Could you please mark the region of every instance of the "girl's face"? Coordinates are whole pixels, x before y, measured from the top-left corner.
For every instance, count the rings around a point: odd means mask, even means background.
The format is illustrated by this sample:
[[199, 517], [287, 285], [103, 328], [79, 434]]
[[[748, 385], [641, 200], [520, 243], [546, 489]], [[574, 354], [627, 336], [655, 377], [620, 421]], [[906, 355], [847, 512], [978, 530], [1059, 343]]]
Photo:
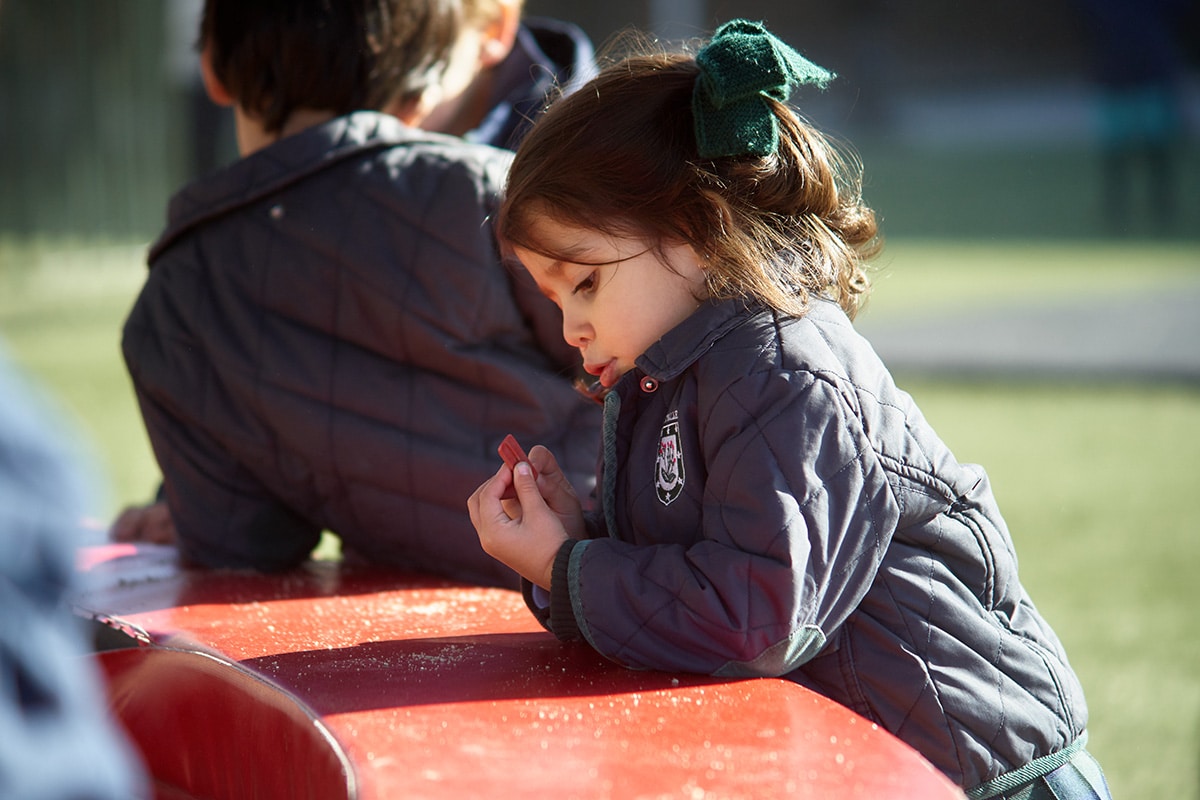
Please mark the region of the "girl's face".
[[642, 239], [619, 237], [541, 217], [534, 224], [532, 233], [547, 251], [565, 255], [561, 260], [516, 246], [515, 253], [541, 289], [563, 312], [563, 338], [582, 353], [585, 371], [597, 377], [605, 388], [613, 386], [620, 377], [634, 366], [634, 360], [666, 333], [696, 311], [704, 294], [704, 274], [694, 248], [685, 244], [669, 244], [659, 249]]

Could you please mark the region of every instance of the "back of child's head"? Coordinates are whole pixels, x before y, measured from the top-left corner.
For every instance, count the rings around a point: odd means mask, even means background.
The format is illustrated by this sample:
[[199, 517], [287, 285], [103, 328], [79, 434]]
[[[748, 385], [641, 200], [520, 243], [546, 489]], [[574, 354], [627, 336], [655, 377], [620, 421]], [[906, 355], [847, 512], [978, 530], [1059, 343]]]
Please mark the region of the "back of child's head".
[[237, 104], [259, 120], [267, 132], [278, 133], [294, 111], [301, 108], [330, 111], [340, 115], [359, 110], [381, 110], [395, 102], [410, 102], [438, 83], [463, 23], [463, 0], [206, 0], [199, 45], [208, 49], [214, 74]]
[[874, 213], [862, 203], [860, 165], [778, 100], [763, 93], [764, 110], [774, 117], [779, 143], [768, 154], [701, 155], [694, 96], [702, 71], [695, 55], [660, 53], [630, 56], [606, 68], [587, 86], [551, 104], [518, 149], [497, 226], [506, 242], [567, 261], [566, 254], [552, 253], [537, 239], [535, 222], [544, 213], [559, 222], [654, 242], [687, 242], [704, 259], [709, 291], [714, 298], [750, 297], [786, 313], [803, 313], [812, 294], [832, 295], [852, 317], [869, 287], [863, 264], [879, 247]]

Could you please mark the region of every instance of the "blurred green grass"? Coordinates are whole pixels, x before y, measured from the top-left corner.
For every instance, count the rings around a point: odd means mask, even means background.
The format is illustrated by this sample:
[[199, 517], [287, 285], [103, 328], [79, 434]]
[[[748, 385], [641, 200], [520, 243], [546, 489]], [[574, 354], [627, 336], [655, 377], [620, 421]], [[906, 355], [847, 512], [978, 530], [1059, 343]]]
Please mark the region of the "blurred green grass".
[[93, 455], [99, 466], [102, 488], [94, 514], [99, 519], [109, 519], [120, 504], [149, 501], [158, 487], [158, 475], [120, 354], [120, 329], [144, 277], [144, 245], [95, 241], [14, 242], [0, 239], [0, 342], [62, 402], [66, 413], [88, 439], [80, 444]]
[[[1085, 687], [1091, 709], [1090, 748], [1105, 766], [1115, 797], [1200, 800], [1200, 640], [1192, 633], [1200, 598], [1194, 578], [1200, 563], [1191, 497], [1200, 469], [1200, 386], [1106, 382], [986, 381], [897, 375], [959, 458], [986, 466], [1017, 544], [1024, 581], [1036, 603], [1062, 637]], [[120, 326], [142, 280], [144, 245], [117, 242], [0, 242], [0, 335], [16, 358], [50, 388], [87, 435], [112, 489], [95, 516], [108, 520], [122, 504], [149, 499], [159, 479], [119, 356]], [[1070, 293], [1079, 296], [1153, 284], [1168, 292], [1173, 281], [1193, 276], [1200, 265], [1200, 245], [1184, 243], [897, 240], [889, 243], [880, 262], [876, 291], [865, 313], [889, 317], [936, 313], [940, 308], [994, 305]]]
[[1169, 189], [1151, 186], [1145, 164], [1138, 164], [1123, 181], [1128, 207], [1116, 218], [1104, 211], [1103, 158], [1095, 143], [1026, 141], [984, 143], [979, 139], [901, 144], [891, 137], [880, 139], [858, 134], [852, 139], [865, 164], [864, 198], [878, 212], [885, 234], [975, 240], [1000, 240], [1017, 244], [1030, 239], [1083, 240], [1102, 238], [1114, 243], [1133, 243], [1147, 238], [1197, 242], [1200, 237], [1200, 137], [1182, 137], [1172, 149]]

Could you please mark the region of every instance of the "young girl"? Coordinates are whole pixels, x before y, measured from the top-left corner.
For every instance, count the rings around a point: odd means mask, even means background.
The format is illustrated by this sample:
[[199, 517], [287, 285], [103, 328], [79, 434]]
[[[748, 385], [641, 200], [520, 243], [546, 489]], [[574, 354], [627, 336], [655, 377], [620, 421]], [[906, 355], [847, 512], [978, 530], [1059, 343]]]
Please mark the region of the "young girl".
[[597, 515], [585, 516], [551, 453], [539, 446], [514, 471], [503, 465], [468, 501], [483, 548], [528, 579], [527, 599], [542, 623], [562, 640], [582, 638], [603, 655], [629, 667], [730, 676], [784, 676], [841, 702], [911, 744], [974, 797], [1109, 797], [1099, 766], [1083, 749], [1087, 711], [1081, 688], [1060, 644], [1019, 583], [1013, 545], [982, 469], [958, 463], [850, 322], [868, 287], [862, 264], [878, 245], [875, 218], [859, 197], [860, 180], [826, 140], [784, 105], [790, 87], [832, 78], [752, 22], [726, 24], [695, 57], [680, 54], [630, 57], [548, 110], [519, 149], [498, 223], [502, 237], [545, 294], [562, 307], [565, 339], [580, 350], [605, 399]]

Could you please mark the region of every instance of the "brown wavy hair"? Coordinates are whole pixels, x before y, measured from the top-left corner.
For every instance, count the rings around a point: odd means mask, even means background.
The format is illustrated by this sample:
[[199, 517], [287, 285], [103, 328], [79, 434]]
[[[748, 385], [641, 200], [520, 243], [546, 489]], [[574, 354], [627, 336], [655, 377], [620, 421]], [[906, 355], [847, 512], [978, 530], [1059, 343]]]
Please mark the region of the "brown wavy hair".
[[788, 105], [768, 99], [780, 127], [780, 144], [774, 155], [703, 159], [698, 156], [691, 105], [693, 87], [700, 71], [693, 57], [680, 52], [632, 56], [605, 68], [594, 80], [571, 95], [553, 102], [519, 147], [509, 175], [505, 197], [496, 222], [502, 242], [568, 261], [567, 255], [551, 252], [536, 237], [534, 223], [543, 213], [562, 223], [657, 243], [686, 242], [703, 258], [709, 295], [714, 298], [753, 298], [784, 313], [803, 315], [813, 294], [833, 297], [853, 319], [870, 288], [865, 263], [882, 247], [875, 215], [862, 201], [862, 165], [849, 149], [838, 145], [801, 119]]

